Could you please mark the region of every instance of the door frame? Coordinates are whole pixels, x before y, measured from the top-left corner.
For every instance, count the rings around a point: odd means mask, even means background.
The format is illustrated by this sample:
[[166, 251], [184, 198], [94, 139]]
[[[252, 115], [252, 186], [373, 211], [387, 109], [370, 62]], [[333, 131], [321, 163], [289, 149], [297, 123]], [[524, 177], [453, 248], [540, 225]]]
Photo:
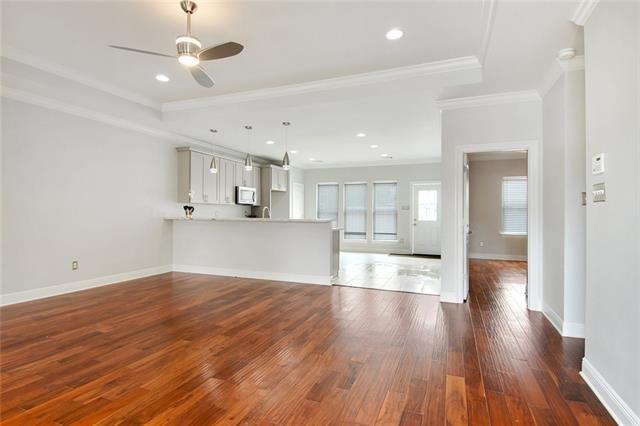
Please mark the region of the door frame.
[[[410, 204], [410, 210], [409, 225], [411, 230], [410, 233], [410, 248], [411, 254], [415, 254], [414, 243], [414, 226], [413, 228], [414, 207], [415, 202], [414, 195], [414, 186], [419, 185], [423, 185], [436, 184], [440, 185], [440, 201], [442, 198], [442, 182], [439, 180], [426, 180], [421, 181], [413, 181], [409, 182], [410, 196], [411, 203]], [[442, 222], [440, 216], [440, 239], [441, 245], [440, 254], [442, 254]], [[442, 203], [441, 200], [439, 208], [441, 217], [442, 213]]]
[[463, 174], [464, 154], [482, 152], [524, 150], [528, 151], [527, 161], [528, 193], [528, 253], [528, 293], [527, 306], [529, 310], [542, 311], [542, 222], [543, 218], [542, 209], [542, 174], [539, 141], [535, 140], [465, 145], [457, 146], [455, 150], [454, 209], [455, 236], [454, 241], [454, 249], [456, 284], [456, 303], [462, 303], [464, 290], [463, 276], [464, 272], [463, 246], [464, 242], [463, 193]]

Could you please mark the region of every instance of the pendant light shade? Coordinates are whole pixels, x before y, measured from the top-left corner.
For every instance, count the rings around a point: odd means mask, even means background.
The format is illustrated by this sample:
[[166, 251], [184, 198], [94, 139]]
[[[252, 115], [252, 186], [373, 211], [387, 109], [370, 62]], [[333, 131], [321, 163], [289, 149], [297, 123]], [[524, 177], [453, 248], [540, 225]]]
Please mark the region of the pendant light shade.
[[291, 122], [283, 122], [284, 130], [285, 149], [285, 153], [282, 162], [282, 168], [285, 170], [290, 170], [290, 161], [288, 151], [288, 145], [287, 134], [286, 130], [289, 125], [290, 127]]
[[212, 159], [210, 165], [209, 171], [214, 174], [218, 172], [218, 163], [216, 157], [212, 157]]
[[[245, 158], [244, 167], [246, 171], [252, 171], [253, 169], [253, 163], [251, 154], [248, 152]], [[246, 124], [245, 128], [247, 131], [247, 146], [249, 152], [250, 146], [250, 131], [252, 130], [252, 126]]]

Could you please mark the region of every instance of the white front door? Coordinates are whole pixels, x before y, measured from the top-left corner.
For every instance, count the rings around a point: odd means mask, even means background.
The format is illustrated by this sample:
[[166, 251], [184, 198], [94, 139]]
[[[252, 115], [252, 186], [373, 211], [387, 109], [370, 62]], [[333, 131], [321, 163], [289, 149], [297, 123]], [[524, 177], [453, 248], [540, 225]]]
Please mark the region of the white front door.
[[292, 194], [292, 206], [291, 219], [304, 219], [304, 184], [300, 183], [293, 183]]
[[412, 197], [413, 201], [412, 234], [412, 250], [414, 254], [420, 254], [437, 255], [441, 254], [440, 230], [441, 226], [441, 187], [440, 183], [426, 183], [422, 184], [414, 184], [412, 189], [413, 193]]

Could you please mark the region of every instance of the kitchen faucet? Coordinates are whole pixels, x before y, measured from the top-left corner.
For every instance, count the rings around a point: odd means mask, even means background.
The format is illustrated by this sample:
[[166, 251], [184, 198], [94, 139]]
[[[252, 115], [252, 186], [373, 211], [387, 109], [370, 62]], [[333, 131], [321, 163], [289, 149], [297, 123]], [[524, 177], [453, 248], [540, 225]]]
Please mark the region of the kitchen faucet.
[[265, 218], [265, 211], [268, 211], [269, 215], [269, 218], [271, 218], [271, 212], [269, 207], [268, 206], [264, 206], [262, 210], [262, 218]]

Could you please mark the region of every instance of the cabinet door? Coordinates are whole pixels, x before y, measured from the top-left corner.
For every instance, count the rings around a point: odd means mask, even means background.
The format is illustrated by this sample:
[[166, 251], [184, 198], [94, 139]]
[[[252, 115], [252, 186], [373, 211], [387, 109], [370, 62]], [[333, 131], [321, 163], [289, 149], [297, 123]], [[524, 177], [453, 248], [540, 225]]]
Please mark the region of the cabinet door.
[[283, 191], [287, 191], [287, 171], [279, 169], [278, 172], [278, 177], [279, 189]]
[[224, 189], [224, 194], [221, 193], [221, 198], [223, 194], [225, 196], [219, 201], [223, 204], [234, 204], [235, 202], [234, 197], [235, 185], [236, 163], [232, 161], [228, 160], [224, 160], [225, 167], [224, 168], [224, 182], [222, 186]]
[[256, 200], [255, 205], [261, 205], [261, 168], [259, 167], [254, 166], [253, 171], [253, 180], [252, 184], [256, 189]]
[[204, 158], [204, 189], [203, 189], [205, 201], [206, 203], [215, 204], [219, 203], [219, 196], [218, 175], [220, 172], [214, 174], [209, 171], [211, 162], [214, 156], [205, 155]]
[[234, 186], [247, 186], [243, 184], [243, 180], [244, 166], [242, 163], [234, 162], [235, 172], [235, 181]]
[[271, 188], [274, 189], [279, 190], [279, 172], [277, 168], [273, 167], [271, 167]]
[[205, 202], [204, 191], [204, 178], [203, 174], [204, 170], [204, 155], [196, 152], [191, 152], [190, 165], [190, 203], [201, 203]]

